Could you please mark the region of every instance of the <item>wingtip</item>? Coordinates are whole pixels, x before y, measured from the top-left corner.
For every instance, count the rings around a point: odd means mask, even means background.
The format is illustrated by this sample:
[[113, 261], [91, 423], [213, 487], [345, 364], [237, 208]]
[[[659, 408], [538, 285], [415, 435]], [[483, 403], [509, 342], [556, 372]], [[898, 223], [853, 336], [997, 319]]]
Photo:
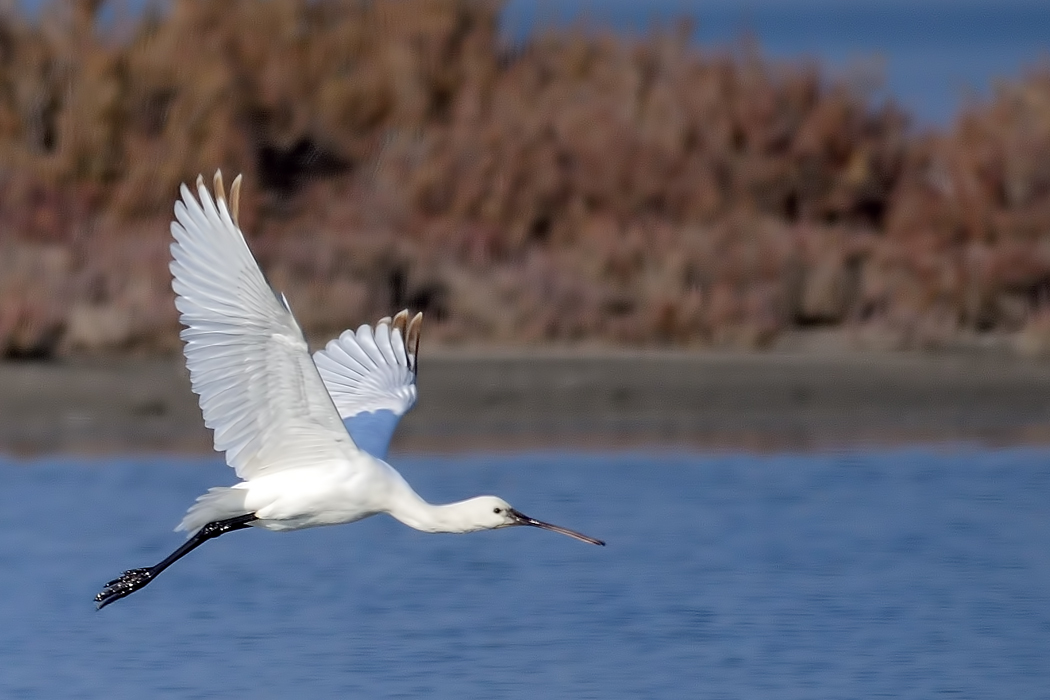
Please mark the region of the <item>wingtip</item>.
[[394, 316], [392, 322], [393, 328], [399, 330], [403, 337], [406, 335], [408, 316], [408, 309], [403, 309]]
[[229, 205], [232, 218], [235, 225], [239, 228], [239, 204], [242, 181], [242, 174], [238, 174], [233, 181], [231, 185], [230, 198]]
[[418, 312], [408, 323], [406, 337], [406, 347], [409, 348], [413, 359], [412, 365], [414, 369], [418, 363], [419, 345], [421, 333], [422, 318], [423, 316], [422, 312]]
[[221, 170], [217, 169], [213, 177], [213, 185], [216, 201], [226, 201], [226, 196]]
[[[232, 180], [228, 199], [227, 197], [221, 169], [217, 169], [213, 177], [214, 202], [226, 202], [229, 213], [235, 226], [239, 229], [239, 205], [243, 176], [239, 174]], [[201, 199], [213, 197], [206, 187], [203, 175], [199, 174], [195, 181], [198, 195]], [[183, 199], [187, 194], [183, 192]]]

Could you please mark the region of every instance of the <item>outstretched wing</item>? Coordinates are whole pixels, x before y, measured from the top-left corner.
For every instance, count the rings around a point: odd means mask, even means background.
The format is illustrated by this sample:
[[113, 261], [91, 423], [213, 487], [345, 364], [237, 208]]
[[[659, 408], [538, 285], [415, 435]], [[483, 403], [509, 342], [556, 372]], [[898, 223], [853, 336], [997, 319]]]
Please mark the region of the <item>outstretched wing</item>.
[[311, 360], [303, 334], [283, 297], [279, 299], [266, 281], [235, 221], [239, 176], [232, 187], [233, 219], [225, 198], [219, 173], [215, 174], [216, 203], [199, 176], [197, 183], [198, 202], [184, 184], [175, 207], [171, 269], [177, 309], [186, 328], [181, 332], [193, 389], [199, 396], [205, 424], [214, 431], [214, 448], [226, 452], [226, 461], [242, 479], [348, 457], [357, 452]]
[[417, 395], [416, 382], [416, 362], [422, 315], [418, 314], [409, 321], [407, 309], [393, 317], [381, 319], [374, 328], [364, 324], [355, 331], [347, 330], [314, 355], [314, 362], [347, 430], [359, 448], [381, 459], [385, 458], [394, 431], [402, 415], [414, 405]]

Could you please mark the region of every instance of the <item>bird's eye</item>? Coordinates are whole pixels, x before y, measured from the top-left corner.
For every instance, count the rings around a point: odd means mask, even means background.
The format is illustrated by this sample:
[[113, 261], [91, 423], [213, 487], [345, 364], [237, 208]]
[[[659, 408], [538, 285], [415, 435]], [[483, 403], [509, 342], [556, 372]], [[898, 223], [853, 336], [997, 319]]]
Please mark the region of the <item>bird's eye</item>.
[[497, 507], [492, 511], [496, 514], [500, 514], [502, 513], [502, 509], [498, 507]]

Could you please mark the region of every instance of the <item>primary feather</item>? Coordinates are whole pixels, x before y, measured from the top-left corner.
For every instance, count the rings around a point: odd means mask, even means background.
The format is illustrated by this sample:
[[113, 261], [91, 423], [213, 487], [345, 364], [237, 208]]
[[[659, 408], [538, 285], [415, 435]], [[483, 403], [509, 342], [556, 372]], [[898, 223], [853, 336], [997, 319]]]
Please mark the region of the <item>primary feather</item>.
[[230, 213], [217, 177], [218, 202], [208, 192], [201, 177], [197, 179], [197, 199], [184, 184], [171, 228], [175, 242], [171, 245], [173, 285], [181, 321], [186, 327], [181, 333], [194, 392], [198, 394], [205, 424], [214, 431], [214, 445], [241, 479], [247, 480], [272, 473], [352, 457], [357, 451], [309, 354], [304, 336], [285, 301], [278, 298], [266, 281]]
[[382, 318], [374, 328], [363, 324], [356, 332], [349, 330], [329, 342], [325, 348], [314, 354], [314, 362], [344, 424], [359, 448], [381, 459], [385, 458], [392, 435], [401, 417], [414, 405], [417, 395], [416, 382], [416, 362], [422, 314], [418, 314], [409, 321], [407, 311], [402, 311], [393, 318]]

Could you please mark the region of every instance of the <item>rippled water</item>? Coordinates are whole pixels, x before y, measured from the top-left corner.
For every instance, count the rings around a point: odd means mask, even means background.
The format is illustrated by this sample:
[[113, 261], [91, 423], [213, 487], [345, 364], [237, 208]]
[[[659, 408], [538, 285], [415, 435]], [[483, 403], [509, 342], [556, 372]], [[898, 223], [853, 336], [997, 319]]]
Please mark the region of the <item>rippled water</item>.
[[344, 527], [280, 534], [252, 530], [230, 534], [202, 547], [136, 595], [95, 613], [91, 600], [101, 584], [127, 567], [153, 564], [181, 541], [171, 530], [195, 495], [232, 477], [217, 461], [138, 460], [0, 463], [0, 698], [424, 697], [429, 698], [723, 698], [970, 697], [1034, 698], [1050, 696], [1050, 453], [1033, 451], [973, 452], [960, 448], [945, 452], [915, 451], [821, 456], [541, 455], [394, 460], [423, 494], [437, 501], [494, 491], [524, 511], [609, 540], [605, 549], [529, 528], [452, 537], [420, 534], [383, 517]]

